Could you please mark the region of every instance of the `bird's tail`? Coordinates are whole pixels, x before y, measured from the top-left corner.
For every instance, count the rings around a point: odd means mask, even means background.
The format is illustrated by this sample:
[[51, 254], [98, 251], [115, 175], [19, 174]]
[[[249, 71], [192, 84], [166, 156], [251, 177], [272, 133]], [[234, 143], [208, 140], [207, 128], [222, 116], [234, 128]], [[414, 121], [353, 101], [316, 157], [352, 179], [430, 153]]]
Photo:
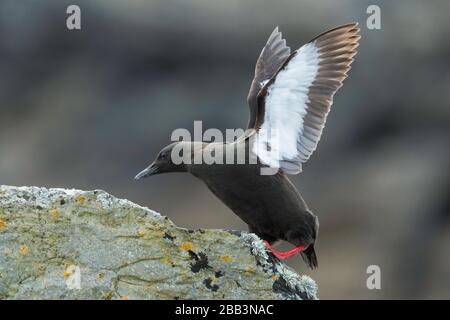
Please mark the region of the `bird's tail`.
[[314, 247], [314, 244], [310, 244], [302, 253], [301, 251], [301, 255], [303, 259], [308, 266], [309, 268], [314, 269], [318, 267], [318, 263], [317, 258]]

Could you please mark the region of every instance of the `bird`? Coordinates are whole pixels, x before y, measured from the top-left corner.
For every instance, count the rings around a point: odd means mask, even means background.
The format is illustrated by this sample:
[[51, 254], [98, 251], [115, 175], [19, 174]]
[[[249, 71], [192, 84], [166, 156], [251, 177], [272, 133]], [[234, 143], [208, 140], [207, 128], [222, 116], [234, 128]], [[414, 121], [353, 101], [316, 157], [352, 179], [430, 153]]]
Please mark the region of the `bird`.
[[[302, 166], [315, 151], [322, 134], [336, 92], [342, 86], [357, 52], [360, 38], [358, 23], [353, 22], [323, 32], [292, 53], [278, 27], [273, 30], [259, 56], [247, 98], [249, 109], [249, 118], [246, 132], [232, 142], [176, 141], [163, 148], [152, 163], [134, 177], [137, 180], [157, 174], [176, 172], [187, 172], [204, 182], [211, 192], [248, 225], [248, 230], [261, 238], [272, 254], [282, 261], [300, 254], [308, 267], [313, 269], [319, 266], [315, 249], [319, 228], [319, 219], [310, 209], [288, 176], [302, 172]], [[285, 252], [279, 252], [273, 247], [281, 241], [286, 241], [296, 247]], [[225, 161], [232, 159], [232, 163], [195, 161], [206, 154]], [[235, 161], [240, 151], [246, 161]]]

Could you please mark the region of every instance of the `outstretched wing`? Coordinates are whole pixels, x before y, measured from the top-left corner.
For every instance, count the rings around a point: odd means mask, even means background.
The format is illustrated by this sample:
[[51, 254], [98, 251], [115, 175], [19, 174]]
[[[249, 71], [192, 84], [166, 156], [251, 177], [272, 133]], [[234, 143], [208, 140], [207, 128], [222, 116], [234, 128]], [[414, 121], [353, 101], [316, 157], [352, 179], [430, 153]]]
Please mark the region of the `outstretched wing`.
[[356, 53], [356, 49], [360, 38], [357, 23], [351, 23], [328, 31], [316, 37], [291, 54], [284, 64], [258, 94], [258, 109], [255, 126], [258, 132], [257, 141], [253, 147], [261, 162], [272, 167], [279, 167], [288, 174], [295, 174], [302, 171], [302, 163], [307, 161], [316, 148], [319, 141], [336, 92], [341, 87]]
[[258, 111], [257, 95], [264, 86], [265, 83], [272, 78], [277, 71], [283, 64], [290, 55], [291, 51], [289, 47], [286, 45], [286, 41], [282, 37], [282, 33], [276, 27], [270, 36], [259, 57], [256, 64], [254, 78], [251, 85], [247, 99], [250, 110], [250, 116], [248, 126], [248, 128], [254, 128]]

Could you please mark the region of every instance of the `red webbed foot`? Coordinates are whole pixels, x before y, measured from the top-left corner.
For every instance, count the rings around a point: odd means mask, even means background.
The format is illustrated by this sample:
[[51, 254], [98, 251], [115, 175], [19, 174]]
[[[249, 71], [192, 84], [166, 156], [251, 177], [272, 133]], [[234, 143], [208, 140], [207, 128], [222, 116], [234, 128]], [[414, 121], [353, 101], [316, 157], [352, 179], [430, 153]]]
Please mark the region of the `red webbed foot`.
[[299, 246], [294, 248], [294, 249], [284, 252], [280, 252], [275, 250], [267, 241], [263, 240], [264, 243], [269, 250], [280, 260], [285, 260], [305, 250], [305, 246]]

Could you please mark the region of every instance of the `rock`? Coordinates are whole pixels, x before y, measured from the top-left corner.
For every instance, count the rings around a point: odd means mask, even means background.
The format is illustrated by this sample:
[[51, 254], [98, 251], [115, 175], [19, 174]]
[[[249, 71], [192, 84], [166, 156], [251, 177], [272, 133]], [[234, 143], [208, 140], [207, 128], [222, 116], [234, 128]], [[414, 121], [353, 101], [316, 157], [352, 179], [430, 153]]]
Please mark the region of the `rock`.
[[118, 199], [103, 191], [81, 191], [77, 190], [0, 186], [0, 299], [316, 299], [317, 286], [309, 276], [300, 276], [268, 253], [260, 239], [252, 233], [219, 230], [189, 230], [177, 227], [166, 217], [126, 200]]

